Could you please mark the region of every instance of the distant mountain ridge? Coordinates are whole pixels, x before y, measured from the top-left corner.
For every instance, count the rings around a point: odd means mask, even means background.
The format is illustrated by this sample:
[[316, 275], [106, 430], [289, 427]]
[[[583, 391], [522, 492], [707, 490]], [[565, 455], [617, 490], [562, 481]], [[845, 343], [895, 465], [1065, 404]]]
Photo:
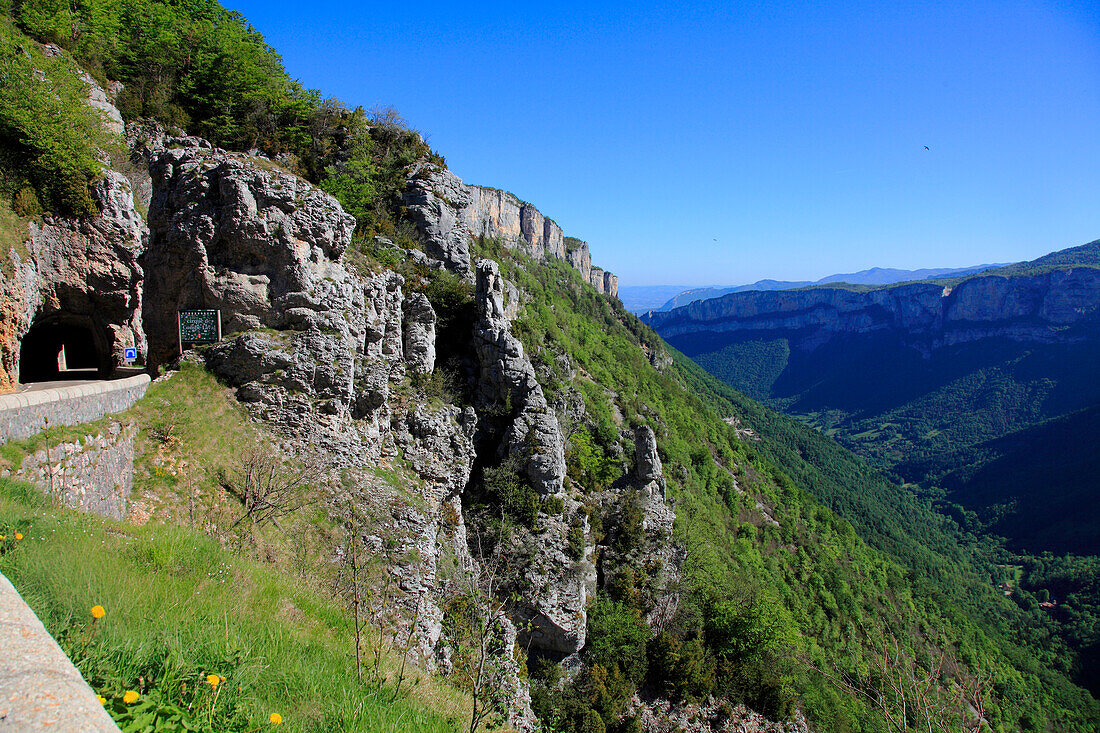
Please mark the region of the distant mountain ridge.
[[847, 283], [855, 285], [886, 285], [904, 282], [957, 277], [1003, 267], [1004, 263], [998, 264], [986, 264], [960, 268], [928, 268], [913, 270], [875, 267], [857, 272], [830, 275], [815, 281], [785, 281], [770, 279], [763, 279], [750, 284], [731, 287], [706, 287], [687, 290], [666, 301], [657, 311], [667, 311], [696, 301], [719, 297], [734, 292], [789, 290], [834, 283]]
[[[816, 426], [902, 481], [948, 490], [948, 499], [978, 513], [982, 522], [1007, 537], [1015, 548], [1100, 553], [1100, 524], [1087, 499], [1100, 485], [1094, 473], [1073, 469], [1074, 490], [1018, 468], [1029, 444], [1042, 451], [1045, 467], [1082, 465], [1082, 440], [1068, 440], [1065, 425], [1090, 425], [1094, 411], [1068, 416], [1100, 405], [1100, 382], [1094, 377], [1100, 358], [1100, 244], [1100, 240], [1028, 261], [968, 274], [879, 286], [823, 283], [799, 290], [740, 292], [642, 316], [663, 338], [731, 386]], [[1066, 515], [1090, 525], [1070, 535], [1044, 530], [1034, 522], [1034, 505], [1054, 490]]]

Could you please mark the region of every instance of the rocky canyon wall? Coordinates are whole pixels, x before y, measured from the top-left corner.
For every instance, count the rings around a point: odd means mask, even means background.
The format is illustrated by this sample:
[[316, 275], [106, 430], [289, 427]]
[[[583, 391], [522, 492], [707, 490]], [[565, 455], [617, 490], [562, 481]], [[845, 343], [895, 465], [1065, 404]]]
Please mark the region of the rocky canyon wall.
[[1096, 321], [1100, 313], [1100, 269], [1077, 267], [1035, 275], [1001, 276], [993, 275], [975, 276], [952, 287], [926, 283], [917, 283], [862, 292], [838, 288], [816, 288], [788, 291], [748, 291], [700, 301], [666, 312], [648, 312], [642, 319], [666, 339], [696, 333], [783, 332], [792, 335], [792, 346], [811, 348], [838, 335], [894, 331], [927, 350], [993, 337], [1049, 342], [1067, 338], [1068, 327]]
[[472, 277], [473, 271], [469, 248], [471, 238], [483, 237], [501, 240], [506, 246], [518, 248], [535, 259], [550, 257], [564, 260], [580, 272], [583, 279], [604, 295], [618, 297], [618, 277], [597, 268], [600, 277], [594, 275], [587, 243], [572, 249], [567, 249], [562, 228], [530, 204], [509, 193], [496, 189], [465, 184], [449, 170], [424, 163], [413, 170], [405, 195], [406, 210], [417, 224], [423, 244], [428, 255], [442, 261], [448, 268]]

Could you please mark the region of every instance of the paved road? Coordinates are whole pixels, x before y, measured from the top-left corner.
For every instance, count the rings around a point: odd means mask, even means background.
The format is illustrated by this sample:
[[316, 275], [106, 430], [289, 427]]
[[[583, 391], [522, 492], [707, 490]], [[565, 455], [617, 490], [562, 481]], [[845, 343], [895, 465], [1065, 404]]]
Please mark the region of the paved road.
[[[111, 381], [99, 378], [97, 369], [73, 369], [66, 371], [67, 379], [23, 384], [18, 385], [15, 392], [20, 393], [39, 391], [48, 389]], [[120, 379], [144, 373], [144, 369], [139, 367], [119, 368], [112, 379]]]

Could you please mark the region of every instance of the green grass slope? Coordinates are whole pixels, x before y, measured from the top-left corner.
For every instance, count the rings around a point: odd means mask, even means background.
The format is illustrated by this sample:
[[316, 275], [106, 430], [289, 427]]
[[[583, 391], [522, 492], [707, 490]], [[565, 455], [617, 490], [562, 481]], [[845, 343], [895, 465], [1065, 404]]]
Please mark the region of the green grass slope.
[[[116, 522], [63, 509], [45, 499], [37, 488], [0, 478], [0, 567], [96, 690], [105, 697], [119, 724], [135, 724], [135, 717], [148, 716], [158, 731], [267, 731], [271, 712], [283, 716], [282, 731], [454, 731], [468, 715], [466, 697], [425, 674], [415, 671], [401, 693], [371, 677], [373, 662], [365, 662], [364, 683], [357, 679], [352, 615], [343, 601], [332, 593], [333, 524], [314, 504], [282, 518], [277, 526], [232, 525], [243, 514], [239, 503], [220, 486], [250, 447], [273, 441], [260, 425], [249, 422], [229, 391], [199, 367], [186, 363], [181, 371], [152, 385], [144, 398], [119, 418], [137, 423], [135, 481], [128, 522]], [[3, 446], [0, 460], [17, 464], [27, 452], [92, 433], [99, 423], [58, 429]], [[388, 646], [381, 650], [379, 672], [393, 679], [397, 660]], [[205, 679], [208, 673], [224, 677], [215, 700]], [[107, 617], [92, 625], [89, 613], [92, 606], [103, 605]], [[128, 706], [120, 699], [128, 689], [141, 693], [141, 702]], [[363, 658], [373, 660], [374, 645], [363, 642]]]

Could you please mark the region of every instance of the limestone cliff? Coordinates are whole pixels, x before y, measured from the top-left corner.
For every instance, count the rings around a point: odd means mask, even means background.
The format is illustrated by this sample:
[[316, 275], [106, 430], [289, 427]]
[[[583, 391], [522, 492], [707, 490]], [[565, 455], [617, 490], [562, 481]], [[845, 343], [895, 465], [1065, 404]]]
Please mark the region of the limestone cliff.
[[563, 229], [533, 206], [504, 191], [465, 184], [449, 170], [421, 162], [411, 172], [404, 197], [407, 213], [417, 225], [423, 247], [428, 255], [444, 263], [450, 269], [470, 277], [473, 272], [469, 248], [471, 238], [482, 237], [501, 240], [506, 246], [518, 248], [535, 259], [552, 257], [564, 260], [579, 271], [584, 279], [599, 292], [616, 298], [618, 294], [618, 277], [592, 267], [587, 242], [577, 249], [567, 250]]
[[735, 293], [663, 312], [648, 312], [642, 319], [666, 339], [696, 333], [769, 332], [781, 331], [790, 334], [796, 348], [812, 349], [838, 335], [889, 332], [900, 334], [909, 345], [928, 353], [938, 348], [998, 336], [1017, 341], [1054, 341], [1066, 338], [1066, 327], [1096, 319], [1100, 311], [1100, 270], [1089, 267], [1073, 267], [1032, 275], [1002, 276], [989, 274], [972, 277], [952, 287], [922, 282], [862, 292], [828, 287], [789, 291], [755, 291]]
[[[135, 347], [141, 360], [147, 348], [142, 323], [142, 269], [139, 265], [148, 231], [135, 205], [131, 184], [121, 173], [108, 169], [90, 190], [100, 212], [92, 218], [74, 218], [46, 215], [30, 224], [22, 251], [13, 248], [0, 270], [0, 391], [11, 389], [20, 381], [21, 348], [27, 338], [34, 339], [38, 356], [25, 365], [36, 373], [27, 376], [40, 380], [55, 372], [64, 356], [56, 334], [63, 330], [88, 343], [88, 352], [81, 361], [73, 361], [71, 353], [69, 367], [93, 368], [106, 377], [123, 364], [124, 348]], [[104, 111], [105, 125], [115, 133], [122, 119], [100, 86], [86, 74], [82, 78], [89, 86], [89, 105]]]

